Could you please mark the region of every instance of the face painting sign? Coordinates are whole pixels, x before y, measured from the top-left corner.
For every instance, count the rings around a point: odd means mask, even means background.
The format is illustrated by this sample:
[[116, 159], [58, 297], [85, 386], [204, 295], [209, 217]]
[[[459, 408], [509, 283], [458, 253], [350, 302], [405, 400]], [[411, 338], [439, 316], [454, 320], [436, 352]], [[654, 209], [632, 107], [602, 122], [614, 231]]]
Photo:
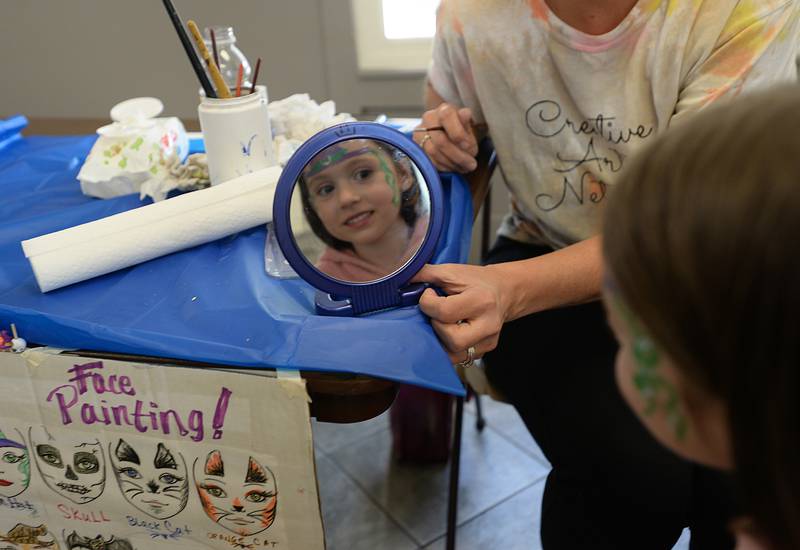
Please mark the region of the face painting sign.
[[325, 548], [314, 467], [307, 393], [303, 381], [262, 375], [103, 360], [56, 354], [48, 350], [30, 350], [21, 355], [0, 354], [3, 383], [0, 387], [0, 548], [33, 548], [111, 550], [270, 548], [314, 550]]

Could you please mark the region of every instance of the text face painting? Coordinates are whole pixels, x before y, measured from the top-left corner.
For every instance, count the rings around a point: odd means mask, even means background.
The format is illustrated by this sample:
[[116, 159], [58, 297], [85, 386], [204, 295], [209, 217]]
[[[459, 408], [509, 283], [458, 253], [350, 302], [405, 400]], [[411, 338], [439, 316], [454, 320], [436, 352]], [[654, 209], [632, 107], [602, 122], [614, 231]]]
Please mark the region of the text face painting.
[[139, 510], [154, 518], [161, 519], [170, 518], [184, 509], [188, 498], [188, 483], [187, 468], [182, 455], [160, 442], [138, 438], [134, 440], [126, 438], [111, 444], [109, 451], [111, 458], [113, 470], [121, 491], [127, 501]]
[[276, 516], [277, 500], [277, 489], [276, 480], [271, 470], [251, 456], [226, 452], [224, 456], [221, 452], [216, 450], [195, 460], [194, 469], [195, 484], [204, 510], [208, 517], [221, 526], [242, 536], [249, 536], [265, 530], [271, 526]]
[[58, 433], [40, 426], [31, 428], [29, 432], [32, 450], [39, 471], [48, 487], [60, 495], [77, 504], [82, 504], [92, 501], [103, 493], [105, 482], [105, 465], [100, 441], [88, 435], [71, 432]]
[[30, 458], [21, 433], [14, 431], [14, 437], [7, 437], [4, 432], [0, 429], [0, 497], [15, 497], [27, 489], [30, 479]]

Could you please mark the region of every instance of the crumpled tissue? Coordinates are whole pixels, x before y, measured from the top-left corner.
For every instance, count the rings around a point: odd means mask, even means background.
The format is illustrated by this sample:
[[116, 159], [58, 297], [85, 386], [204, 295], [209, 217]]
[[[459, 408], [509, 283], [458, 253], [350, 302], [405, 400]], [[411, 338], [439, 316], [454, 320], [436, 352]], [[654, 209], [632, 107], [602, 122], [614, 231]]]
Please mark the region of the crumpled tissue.
[[111, 111], [113, 123], [96, 130], [100, 136], [92, 148], [78, 175], [82, 192], [86, 195], [99, 198], [109, 198], [139, 192], [143, 184], [151, 180], [161, 180], [168, 177], [170, 166], [185, 159], [188, 153], [188, 139], [182, 123], [176, 117], [154, 118], [164, 107], [156, 98], [135, 98], [116, 105]]
[[[188, 155], [188, 142], [184, 128], [176, 118], [150, 118], [161, 111], [161, 103], [144, 104], [141, 100], [158, 101], [153, 98], [137, 98], [119, 104], [112, 109], [113, 124], [97, 130], [101, 135], [78, 176], [84, 194], [100, 198], [107, 198], [139, 192], [142, 199], [149, 196], [156, 202], [165, 199], [171, 190], [190, 191], [207, 188], [210, 184], [205, 154]], [[329, 100], [319, 104], [303, 92], [268, 104], [275, 156], [282, 168], [291, 156], [306, 140], [327, 127], [356, 120], [348, 113], [336, 113], [335, 101]]]
[[281, 166], [285, 165], [294, 152], [308, 139], [323, 129], [345, 122], [356, 121], [349, 113], [336, 113], [335, 101], [329, 100], [318, 105], [308, 94], [295, 94], [281, 100], [271, 102], [268, 107], [273, 135], [273, 145], [275, 149], [275, 157]]

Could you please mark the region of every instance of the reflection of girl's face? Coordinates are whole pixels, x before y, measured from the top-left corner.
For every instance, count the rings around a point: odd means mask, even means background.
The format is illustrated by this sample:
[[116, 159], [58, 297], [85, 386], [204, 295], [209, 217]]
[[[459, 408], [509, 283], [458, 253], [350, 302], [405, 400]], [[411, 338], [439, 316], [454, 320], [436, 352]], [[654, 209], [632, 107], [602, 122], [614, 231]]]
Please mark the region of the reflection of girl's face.
[[732, 454], [728, 433], [728, 423], [722, 402], [691, 383], [646, 332], [614, 290], [604, 289], [604, 299], [609, 323], [619, 343], [615, 367], [617, 383], [621, 393], [638, 418], [659, 442], [682, 457], [719, 468], [732, 468]]
[[30, 467], [29, 458], [26, 449], [15, 446], [0, 446], [0, 495], [7, 498], [16, 496], [23, 492], [28, 486], [30, 478]]
[[[407, 171], [400, 169], [387, 153], [379, 149], [374, 143], [364, 140], [352, 140], [330, 148], [312, 162], [310, 173], [306, 180], [311, 205], [328, 232], [334, 237], [357, 246], [377, 244], [399, 220], [401, 191], [408, 187], [410, 178]], [[323, 163], [328, 166], [320, 170], [314, 170], [315, 163]]]

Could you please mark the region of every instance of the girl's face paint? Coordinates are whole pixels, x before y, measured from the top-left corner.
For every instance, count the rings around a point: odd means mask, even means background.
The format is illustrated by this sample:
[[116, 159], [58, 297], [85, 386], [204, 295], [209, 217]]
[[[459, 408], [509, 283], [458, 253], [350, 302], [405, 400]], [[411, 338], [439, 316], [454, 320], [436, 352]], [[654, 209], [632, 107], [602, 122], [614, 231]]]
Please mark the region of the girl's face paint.
[[617, 300], [614, 306], [621, 314], [626, 325], [627, 332], [630, 337], [630, 345], [636, 369], [632, 378], [635, 386], [645, 404], [643, 415], [652, 415], [660, 411], [665, 417], [676, 438], [680, 440], [686, 440], [687, 422], [680, 403], [677, 390], [675, 385], [664, 372], [665, 368], [659, 368], [660, 353], [652, 339], [621, 301]]
[[304, 174], [309, 193], [310, 204], [329, 233], [336, 238], [354, 245], [374, 245], [380, 243], [390, 232], [398, 230], [408, 232], [407, 227], [400, 216], [401, 184], [408, 180], [406, 173], [400, 171], [390, 155], [368, 140], [352, 140], [343, 142], [325, 150], [312, 161]]
[[371, 149], [370, 152], [375, 155], [380, 165], [381, 170], [383, 173], [386, 181], [393, 193], [392, 200], [392, 204], [399, 206], [401, 193], [398, 187], [397, 179], [393, 170], [389, 165], [385, 154], [381, 155], [377, 149]]
[[688, 459], [718, 467], [731, 468], [731, 455], [728, 434], [728, 425], [722, 402], [698, 388], [692, 387], [664, 351], [660, 349], [641, 323], [621, 299], [613, 284], [606, 284], [603, 293], [609, 323], [620, 345], [615, 366], [618, 387], [635, 414], [657, 440], [674, 452]]

